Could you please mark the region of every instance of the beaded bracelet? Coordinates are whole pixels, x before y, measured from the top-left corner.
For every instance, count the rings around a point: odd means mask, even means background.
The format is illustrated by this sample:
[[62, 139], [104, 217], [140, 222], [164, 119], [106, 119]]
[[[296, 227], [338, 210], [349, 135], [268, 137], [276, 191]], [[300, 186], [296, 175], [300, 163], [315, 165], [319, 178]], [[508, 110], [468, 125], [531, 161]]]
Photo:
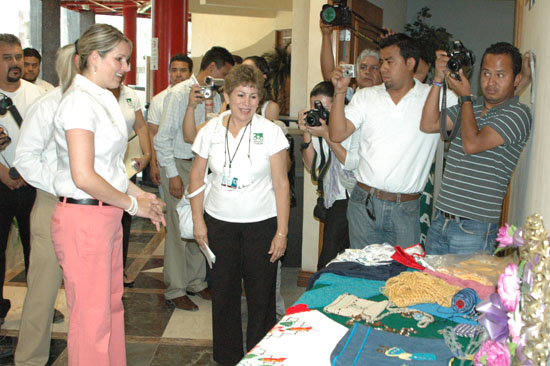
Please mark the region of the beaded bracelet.
[[132, 216], [134, 216], [137, 214], [138, 210], [138, 204], [137, 200], [134, 196], [130, 195], [128, 195], [131, 201], [131, 206], [127, 209], [125, 211]]

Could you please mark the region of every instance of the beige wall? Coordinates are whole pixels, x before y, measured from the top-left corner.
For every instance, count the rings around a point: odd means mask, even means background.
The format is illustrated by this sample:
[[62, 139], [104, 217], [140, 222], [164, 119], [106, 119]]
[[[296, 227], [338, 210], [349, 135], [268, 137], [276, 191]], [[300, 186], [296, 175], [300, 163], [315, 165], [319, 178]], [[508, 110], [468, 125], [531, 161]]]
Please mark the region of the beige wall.
[[[550, 113], [550, 74], [545, 70], [550, 63], [550, 23], [547, 16], [550, 12], [550, 1], [537, 1], [530, 12], [527, 6], [523, 6], [523, 17], [520, 44], [520, 50], [523, 52], [531, 50], [536, 54], [537, 66], [535, 93], [536, 97], [535, 105], [530, 107], [535, 111], [533, 126], [530, 139], [522, 154], [512, 180], [510, 207], [508, 222], [518, 225], [523, 225], [525, 218], [534, 213], [541, 214], [546, 220], [546, 227], [550, 228], [550, 194], [548, 188], [550, 180], [550, 145], [546, 139], [550, 134], [550, 124], [547, 120]], [[521, 100], [529, 105], [530, 94], [528, 90], [522, 94]]]
[[286, 11], [279, 11], [274, 18], [265, 18], [210, 14], [192, 13], [192, 39], [191, 52], [195, 65], [194, 70], [196, 73], [199, 69], [200, 59], [212, 46], [222, 46], [226, 48], [231, 52], [244, 57], [254, 55], [260, 55], [273, 49], [276, 39], [275, 30], [290, 29], [292, 26], [292, 12]]
[[[290, 116], [297, 116], [299, 110], [309, 108], [309, 92], [315, 84], [322, 80], [320, 65], [321, 33], [319, 27], [319, 10], [326, 1], [320, 0], [301, 0], [293, 2], [293, 32], [291, 78], [291, 95]], [[304, 171], [303, 235], [302, 246], [302, 271], [316, 272], [318, 255], [319, 223], [313, 217], [313, 209], [317, 197], [314, 186], [307, 171]]]

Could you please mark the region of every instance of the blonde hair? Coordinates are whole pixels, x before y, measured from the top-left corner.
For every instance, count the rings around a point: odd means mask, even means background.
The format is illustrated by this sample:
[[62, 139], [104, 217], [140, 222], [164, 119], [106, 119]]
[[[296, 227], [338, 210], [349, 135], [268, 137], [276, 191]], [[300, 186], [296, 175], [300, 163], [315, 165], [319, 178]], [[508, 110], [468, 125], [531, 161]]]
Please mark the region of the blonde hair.
[[81, 72], [88, 67], [88, 58], [93, 51], [97, 51], [101, 57], [103, 57], [121, 42], [124, 41], [129, 45], [130, 53], [132, 52], [133, 44], [126, 36], [113, 26], [99, 23], [89, 27], [79, 40], [75, 41], [76, 52], [79, 56], [79, 72]]
[[59, 79], [59, 83], [61, 87], [63, 92], [65, 92], [71, 84], [74, 77], [77, 73], [77, 70], [74, 65], [75, 44], [70, 44], [64, 46], [57, 51], [56, 56], [56, 61], [55, 68]]

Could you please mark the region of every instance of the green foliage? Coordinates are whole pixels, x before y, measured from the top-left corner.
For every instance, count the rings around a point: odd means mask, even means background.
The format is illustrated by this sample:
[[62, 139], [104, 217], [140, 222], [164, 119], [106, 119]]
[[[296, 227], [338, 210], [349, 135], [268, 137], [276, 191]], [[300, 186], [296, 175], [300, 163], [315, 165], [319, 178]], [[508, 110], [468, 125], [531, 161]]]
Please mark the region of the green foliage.
[[426, 23], [426, 19], [431, 18], [430, 8], [424, 7], [417, 12], [415, 20], [412, 24], [408, 23], [405, 26], [405, 32], [420, 43], [421, 47], [421, 56], [428, 64], [433, 65], [435, 60], [435, 50], [443, 50], [448, 51], [450, 43], [452, 39], [452, 34], [442, 27], [437, 28]]
[[276, 46], [272, 51], [264, 53], [262, 56], [267, 60], [271, 72], [272, 80], [272, 98], [277, 101], [280, 89], [284, 94], [285, 80], [290, 77], [291, 63], [291, 55], [288, 49], [290, 43], [289, 43], [282, 47]]

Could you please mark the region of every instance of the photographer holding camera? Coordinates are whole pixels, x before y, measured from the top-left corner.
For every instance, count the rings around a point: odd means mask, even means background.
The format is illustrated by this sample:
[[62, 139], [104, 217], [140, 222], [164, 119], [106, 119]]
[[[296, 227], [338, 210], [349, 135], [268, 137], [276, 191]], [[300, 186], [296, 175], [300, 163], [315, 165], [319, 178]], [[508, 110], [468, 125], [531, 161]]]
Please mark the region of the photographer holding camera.
[[[366, 245], [385, 242], [404, 247], [420, 242], [420, 195], [426, 183], [439, 136], [423, 133], [419, 128], [422, 109], [430, 88], [414, 78], [421, 52], [416, 42], [404, 34], [395, 34], [381, 40], [380, 44], [382, 85], [361, 89], [353, 97], [349, 105], [344, 106], [344, 93], [351, 79], [343, 77], [341, 66], [333, 72], [332, 79], [335, 91], [329, 126], [330, 138], [334, 141], [342, 141], [358, 130], [359, 138], [359, 164], [356, 171], [357, 183], [351, 194], [347, 214], [349, 222], [350, 248], [362, 248]], [[453, 97], [449, 95], [447, 99], [451, 103]]]
[[459, 97], [459, 105], [447, 109], [446, 129], [460, 128], [457, 136], [452, 140], [440, 192], [435, 205], [437, 212], [428, 233], [425, 251], [430, 254], [458, 253], [463, 254], [484, 251], [491, 253], [495, 247], [502, 202], [512, 173], [530, 133], [532, 120], [529, 107], [521, 103], [515, 93], [522, 79], [522, 57], [517, 48], [508, 43], [500, 42], [490, 46], [483, 55], [480, 80], [482, 97], [472, 98], [469, 82], [462, 68], [458, 70], [458, 78], [452, 77], [449, 67], [453, 67], [444, 51], [437, 51], [436, 72], [433, 84], [422, 113], [421, 130], [425, 132], [438, 132], [440, 128], [440, 115], [438, 109], [439, 90], [444, 80]]
[[[342, 250], [349, 248], [349, 236], [346, 215], [349, 194], [355, 182], [353, 173], [343, 170], [348, 150], [352, 140], [351, 136], [341, 143], [333, 142], [330, 138], [327, 123], [332, 104], [334, 92], [334, 87], [331, 82], [325, 81], [317, 84], [310, 92], [310, 104], [313, 109], [307, 111], [303, 110], [299, 112], [298, 126], [304, 132], [303, 136], [302, 153], [304, 164], [310, 171], [314, 179], [319, 182], [319, 189], [322, 193], [315, 210], [315, 216], [320, 219], [324, 216], [323, 246], [318, 262], [317, 269], [320, 270]], [[319, 173], [317, 178], [317, 168]]]

